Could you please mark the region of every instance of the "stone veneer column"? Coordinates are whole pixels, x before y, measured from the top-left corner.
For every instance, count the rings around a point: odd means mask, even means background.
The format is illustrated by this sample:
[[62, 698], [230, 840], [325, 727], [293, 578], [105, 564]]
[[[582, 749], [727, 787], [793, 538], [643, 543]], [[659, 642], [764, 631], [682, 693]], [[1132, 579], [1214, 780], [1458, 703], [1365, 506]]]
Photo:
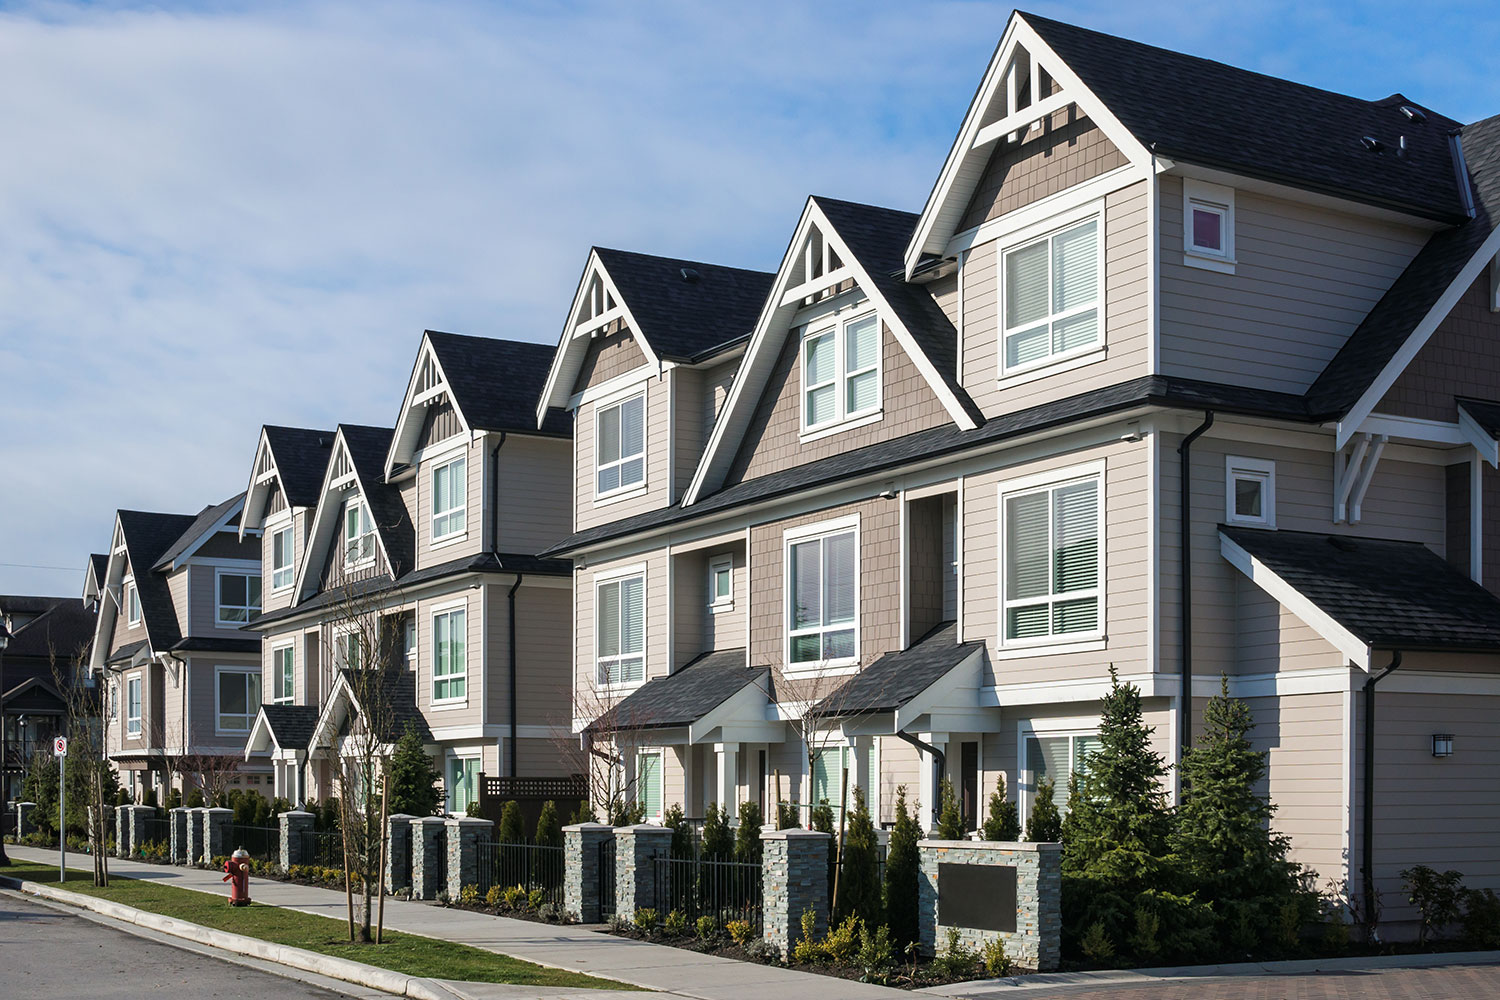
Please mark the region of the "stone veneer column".
[[940, 923], [938, 864], [1013, 866], [1016, 870], [1016, 931], [1009, 932], [959, 927], [960, 940], [975, 948], [997, 938], [1005, 940], [1007, 954], [1019, 965], [1045, 971], [1057, 970], [1060, 960], [1061, 914], [1061, 845], [1056, 843], [948, 841], [919, 841], [920, 870], [919, 883], [919, 925], [922, 951], [932, 955], [938, 942], [945, 939], [950, 926]]
[[445, 822], [442, 817], [430, 816], [414, 820], [410, 824], [412, 840], [412, 871], [411, 875], [412, 895], [415, 899], [435, 899], [440, 889], [446, 889], [447, 871], [447, 856], [444, 848], [445, 834]]
[[187, 832], [187, 851], [185, 864], [192, 865], [204, 860], [205, 832], [204, 807], [194, 807], [187, 810], [188, 815]]
[[582, 923], [598, 923], [601, 919], [601, 894], [599, 861], [600, 845], [613, 838], [614, 829], [606, 824], [585, 823], [563, 827], [565, 855], [564, 913]]
[[411, 886], [411, 880], [409, 843], [411, 835], [410, 824], [414, 817], [408, 814], [394, 814], [387, 817], [387, 838], [385, 882], [387, 892], [393, 892]]
[[280, 836], [279, 862], [283, 870], [289, 870], [291, 866], [307, 864], [309, 859], [304, 856], [306, 851], [304, 834], [314, 829], [315, 816], [308, 811], [288, 810], [280, 813], [278, 817]]
[[188, 832], [190, 820], [190, 809], [178, 807], [169, 810], [169, 859], [172, 864], [181, 865], [188, 863]]
[[637, 908], [655, 908], [655, 858], [669, 856], [673, 832], [670, 828], [648, 824], [641, 824], [616, 828], [614, 834], [616, 841], [616, 913], [633, 920]]
[[152, 807], [139, 805], [121, 806], [119, 810], [127, 814], [126, 824], [128, 839], [128, 844], [126, 857], [138, 856], [145, 842], [145, 830], [146, 820], [154, 815], [156, 810]]
[[828, 893], [828, 860], [831, 843], [830, 835], [815, 830], [762, 830], [763, 858], [763, 932], [765, 940], [783, 957], [788, 956], [801, 935], [801, 914], [810, 909], [815, 915], [815, 935], [821, 937], [827, 932], [829, 904]]
[[214, 857], [226, 856], [238, 846], [228, 843], [228, 828], [233, 819], [233, 811], [227, 808], [215, 807], [204, 809], [204, 863], [210, 863]]
[[125, 806], [115, 809], [114, 817], [115, 835], [116, 840], [114, 853], [117, 858], [128, 858], [130, 854], [129, 831]]
[[459, 817], [446, 819], [447, 886], [450, 900], [457, 901], [463, 887], [478, 884], [479, 847], [478, 842], [481, 838], [487, 841], [492, 839], [495, 824], [490, 820], [471, 817]]

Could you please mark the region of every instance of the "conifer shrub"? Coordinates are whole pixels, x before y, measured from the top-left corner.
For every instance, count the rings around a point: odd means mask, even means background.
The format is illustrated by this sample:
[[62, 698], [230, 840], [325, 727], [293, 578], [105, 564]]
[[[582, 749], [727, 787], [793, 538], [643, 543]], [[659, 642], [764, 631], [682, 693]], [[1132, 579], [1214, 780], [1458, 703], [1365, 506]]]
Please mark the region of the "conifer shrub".
[[1020, 841], [1021, 831], [1017, 805], [1006, 797], [1006, 783], [1003, 773], [999, 779], [998, 786], [989, 798], [988, 814], [983, 827], [984, 840], [990, 841], [1011, 842]]
[[854, 806], [846, 829], [835, 919], [842, 920], [849, 916], [857, 916], [867, 927], [882, 924], [882, 888], [879, 876], [878, 840], [862, 789], [857, 787], [852, 790]]
[[920, 831], [914, 818], [907, 809], [905, 785], [897, 788], [896, 819], [890, 835], [885, 873], [885, 908], [891, 943], [901, 954], [905, 954], [909, 946], [919, 940], [919, 849]]
[[939, 800], [940, 806], [938, 823], [935, 832], [935, 839], [944, 840], [960, 840], [965, 838], [960, 806], [952, 784], [948, 779], [943, 778], [939, 786]]
[[1062, 831], [1062, 821], [1054, 800], [1054, 784], [1052, 780], [1044, 777], [1037, 780], [1027, 824], [1025, 837], [1028, 842], [1054, 842], [1060, 839]]

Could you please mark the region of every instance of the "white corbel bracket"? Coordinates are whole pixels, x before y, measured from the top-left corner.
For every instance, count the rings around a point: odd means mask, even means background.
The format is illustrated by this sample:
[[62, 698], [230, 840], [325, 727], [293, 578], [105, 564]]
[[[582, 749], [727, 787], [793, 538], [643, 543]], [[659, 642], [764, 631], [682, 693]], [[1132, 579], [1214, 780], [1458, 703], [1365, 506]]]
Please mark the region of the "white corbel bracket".
[[1337, 523], [1346, 522], [1351, 524], [1360, 522], [1362, 501], [1370, 485], [1380, 458], [1389, 438], [1386, 434], [1363, 433], [1355, 441], [1348, 455], [1342, 450], [1334, 454], [1334, 500], [1333, 521]]

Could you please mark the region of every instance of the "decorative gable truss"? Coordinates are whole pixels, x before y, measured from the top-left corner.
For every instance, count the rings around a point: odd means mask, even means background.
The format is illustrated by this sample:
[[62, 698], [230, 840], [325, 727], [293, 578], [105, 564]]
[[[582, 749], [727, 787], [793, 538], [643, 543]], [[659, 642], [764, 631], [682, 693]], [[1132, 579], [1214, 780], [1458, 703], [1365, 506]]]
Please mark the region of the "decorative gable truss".
[[950, 257], [959, 249], [949, 245], [958, 232], [968, 206], [995, 151], [1018, 143], [1052, 114], [1075, 105], [1080, 115], [1092, 120], [1128, 161], [1132, 172], [1146, 176], [1171, 166], [1151, 154], [1045, 43], [1020, 13], [1014, 13], [989, 65], [932, 190], [905, 253], [905, 274], [909, 280], [926, 257]]
[[239, 536], [242, 541], [248, 530], [261, 528], [267, 519], [287, 508], [286, 494], [280, 483], [279, 474], [267, 434], [263, 427], [252, 468], [251, 482], [247, 486], [244, 513], [240, 521]]
[[[340, 543], [346, 501], [363, 498], [368, 506], [368, 484], [362, 482], [342, 425], [336, 433], [328, 468], [309, 534], [307, 553], [299, 568], [293, 600], [294, 605], [315, 594], [332, 547]], [[387, 534], [373, 507], [370, 512], [373, 523], [375, 540], [387, 568], [396, 565], [388, 546]]]
[[449, 389], [449, 383], [428, 334], [424, 332], [416, 363], [413, 369], [383, 469], [388, 482], [399, 477], [404, 468], [413, 464], [430, 415], [439, 414], [448, 421], [454, 421], [459, 431], [472, 439], [473, 431]]

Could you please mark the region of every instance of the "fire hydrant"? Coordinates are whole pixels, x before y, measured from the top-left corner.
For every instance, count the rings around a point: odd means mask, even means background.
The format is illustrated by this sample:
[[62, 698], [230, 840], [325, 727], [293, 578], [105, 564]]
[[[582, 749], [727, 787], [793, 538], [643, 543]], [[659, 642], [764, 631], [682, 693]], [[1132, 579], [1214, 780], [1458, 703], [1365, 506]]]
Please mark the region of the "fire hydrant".
[[248, 889], [249, 863], [249, 853], [242, 848], [236, 850], [230, 858], [225, 861], [224, 869], [226, 873], [222, 881], [231, 882], [231, 895], [228, 903], [233, 906], [249, 906], [251, 901]]

